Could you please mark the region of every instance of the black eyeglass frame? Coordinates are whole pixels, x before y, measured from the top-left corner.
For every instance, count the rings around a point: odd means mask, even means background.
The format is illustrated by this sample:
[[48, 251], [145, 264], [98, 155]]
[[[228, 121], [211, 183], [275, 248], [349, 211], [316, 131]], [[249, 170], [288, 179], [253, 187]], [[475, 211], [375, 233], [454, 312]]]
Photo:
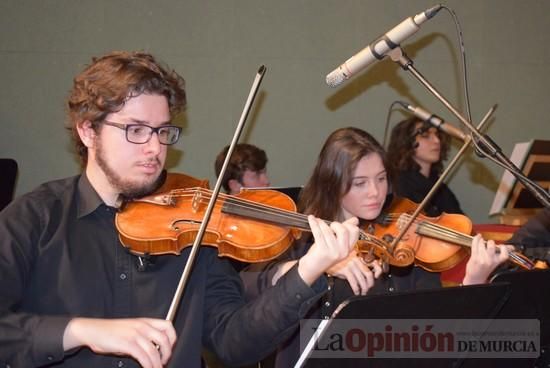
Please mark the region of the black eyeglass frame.
[[[152, 137], [153, 133], [156, 133], [159, 139], [159, 143], [165, 145], [172, 145], [178, 142], [182, 129], [183, 128], [173, 125], [164, 125], [157, 127], [152, 127], [148, 125], [144, 124], [126, 124], [118, 123], [106, 120], [99, 122], [105, 125], [112, 126], [125, 131], [125, 137], [128, 142], [135, 144], [145, 144], [149, 142]], [[150, 129], [149, 130], [148, 138], [143, 142], [135, 142], [130, 140], [128, 130], [133, 127], [138, 127]], [[159, 131], [167, 128], [176, 128], [177, 132], [174, 142], [170, 143], [166, 143], [162, 142], [161, 136], [159, 133]]]

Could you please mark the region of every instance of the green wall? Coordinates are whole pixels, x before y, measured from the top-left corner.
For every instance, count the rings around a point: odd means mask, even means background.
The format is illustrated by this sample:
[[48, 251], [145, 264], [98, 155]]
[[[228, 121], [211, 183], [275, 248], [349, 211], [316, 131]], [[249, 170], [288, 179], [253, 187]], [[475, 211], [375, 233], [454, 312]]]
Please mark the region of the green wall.
[[[213, 180], [213, 161], [219, 150], [230, 141], [256, 71], [261, 64], [267, 65], [267, 72], [242, 140], [264, 147], [270, 159], [268, 169], [273, 185], [301, 185], [309, 175], [324, 139], [336, 128], [353, 125], [363, 128], [382, 140], [389, 105], [396, 100], [404, 100], [424, 107], [452, 121], [457, 120], [410, 75], [388, 60], [377, 63], [337, 89], [327, 87], [323, 81], [327, 73], [401, 20], [435, 4], [424, 0], [249, 0], [187, 1], [47, 0], [39, 1], [3, 0], [0, 4], [0, 115], [0, 157], [14, 157], [21, 166], [16, 195], [27, 192], [42, 182], [78, 173], [79, 167], [64, 125], [65, 119], [64, 101], [74, 76], [92, 57], [112, 50], [129, 49], [150, 51], [181, 73], [187, 81], [189, 105], [179, 123], [184, 124], [184, 137], [169, 156], [170, 169]], [[445, 3], [457, 12], [464, 34], [474, 122], [478, 121], [494, 103], [499, 105], [488, 129], [490, 135], [508, 155], [515, 142], [536, 138], [550, 139], [546, 109], [550, 77], [546, 67], [550, 58], [550, 0], [455, 0]], [[450, 14], [442, 11], [402, 46], [418, 68], [454, 105], [463, 111], [464, 103], [455, 28]], [[469, 154], [448, 182], [474, 222], [496, 222], [487, 216], [502, 170], [490, 162]], [[403, 114], [396, 110], [390, 117], [393, 125]]]

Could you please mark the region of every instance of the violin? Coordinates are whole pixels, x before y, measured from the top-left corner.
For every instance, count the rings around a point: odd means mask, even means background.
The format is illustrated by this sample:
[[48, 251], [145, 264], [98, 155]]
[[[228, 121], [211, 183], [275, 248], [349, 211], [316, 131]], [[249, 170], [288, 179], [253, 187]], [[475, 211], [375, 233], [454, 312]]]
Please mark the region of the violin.
[[[250, 263], [267, 261], [275, 258], [288, 249], [292, 242], [300, 237], [302, 231], [310, 231], [306, 215], [297, 213], [294, 201], [285, 194], [274, 190], [246, 189], [236, 195], [220, 194], [217, 200], [201, 244], [217, 247], [219, 255]], [[192, 244], [200, 225], [211, 195], [206, 182], [181, 174], [169, 174], [165, 184], [154, 194], [124, 204], [116, 216], [115, 222], [122, 244], [133, 253], [140, 255], [180, 254], [183, 249]], [[414, 254], [407, 246], [390, 254], [388, 244], [374, 236], [361, 231], [357, 245], [357, 250], [395, 266], [405, 266], [414, 262]]]
[[[472, 231], [472, 222], [467, 216], [460, 214], [450, 214], [444, 213], [436, 217], [430, 217], [420, 214], [414, 221], [404, 235], [400, 242], [413, 249], [415, 254], [415, 264], [431, 272], [441, 272], [452, 268], [469, 255], [469, 248], [472, 243], [473, 237], [469, 235]], [[374, 234], [390, 244], [409, 220], [411, 215], [417, 208], [417, 204], [405, 198], [396, 198], [391, 204], [386, 213], [382, 218], [381, 224], [376, 224]], [[548, 268], [547, 264], [539, 262], [534, 262], [518, 251], [509, 251], [509, 260], [523, 269], [530, 270], [537, 268]]]

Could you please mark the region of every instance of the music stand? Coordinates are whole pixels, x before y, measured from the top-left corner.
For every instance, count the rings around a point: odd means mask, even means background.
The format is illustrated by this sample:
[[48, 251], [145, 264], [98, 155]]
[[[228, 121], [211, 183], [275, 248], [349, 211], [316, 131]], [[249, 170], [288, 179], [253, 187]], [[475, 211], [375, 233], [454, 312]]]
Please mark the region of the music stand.
[[511, 295], [508, 301], [499, 313], [499, 318], [526, 318], [539, 319], [540, 323], [540, 343], [541, 347], [546, 347], [550, 346], [550, 270], [540, 270], [526, 271], [522, 270], [520, 271], [506, 271], [495, 276], [492, 281], [494, 283], [508, 283], [511, 287]]
[[[327, 323], [319, 340], [320, 347], [324, 336], [331, 337], [331, 326], [335, 325], [335, 321], [347, 319], [365, 320], [386, 319], [452, 319], [460, 320], [479, 319], [487, 320], [499, 317], [502, 311], [506, 311], [507, 318], [513, 318], [513, 306], [520, 301], [514, 301], [511, 305], [509, 299], [513, 296], [521, 298], [520, 293], [514, 290], [521, 288], [519, 281], [517, 287], [509, 282], [500, 282], [484, 285], [426, 290], [385, 295], [377, 295], [361, 297], [353, 297], [342, 303], [331, 320]], [[535, 359], [472, 359], [465, 356], [458, 358], [406, 358], [364, 358], [360, 359], [350, 358], [316, 359], [315, 357], [307, 359], [304, 366], [310, 368], [320, 368], [335, 367], [339, 368], [356, 367], [427, 367], [465, 367], [469, 368], [478, 367], [532, 367]], [[310, 355], [311, 351], [306, 349], [302, 354], [302, 358]], [[510, 313], [505, 307], [510, 303]], [[528, 316], [533, 318], [534, 314]], [[518, 314], [514, 318], [519, 318]]]
[[[518, 183], [514, 175], [506, 171], [503, 174], [489, 213], [489, 215], [499, 215], [500, 223], [511, 225], [521, 225], [534, 215], [544, 207], [531, 192], [522, 185]], [[525, 176], [535, 182], [541, 187], [546, 189], [550, 188], [550, 141], [536, 139], [526, 142], [522, 142], [515, 145], [510, 158], [522, 171]]]

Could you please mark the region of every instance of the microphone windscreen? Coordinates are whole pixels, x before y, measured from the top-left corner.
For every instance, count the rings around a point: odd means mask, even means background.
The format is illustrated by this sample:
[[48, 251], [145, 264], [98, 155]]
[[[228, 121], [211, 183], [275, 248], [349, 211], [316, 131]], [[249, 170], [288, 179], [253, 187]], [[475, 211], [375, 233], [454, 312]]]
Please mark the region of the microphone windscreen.
[[343, 74], [340, 70], [340, 68], [337, 68], [326, 76], [326, 84], [331, 87], [336, 87], [342, 83], [345, 79], [345, 78]]

